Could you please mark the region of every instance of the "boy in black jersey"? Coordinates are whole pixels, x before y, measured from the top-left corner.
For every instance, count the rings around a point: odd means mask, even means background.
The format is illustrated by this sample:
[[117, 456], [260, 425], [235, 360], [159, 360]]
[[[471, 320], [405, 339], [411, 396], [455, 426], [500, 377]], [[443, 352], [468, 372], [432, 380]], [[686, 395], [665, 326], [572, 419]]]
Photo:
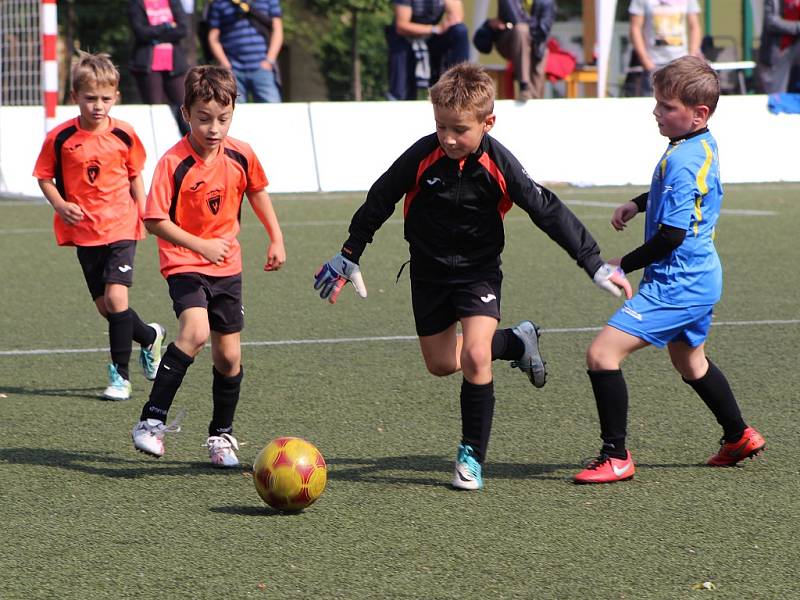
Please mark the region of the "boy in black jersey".
[[[430, 91], [437, 132], [422, 138], [404, 152], [374, 184], [350, 223], [349, 236], [339, 254], [324, 264], [315, 275], [315, 288], [333, 304], [344, 285], [350, 280], [361, 297], [368, 295], [358, 265], [360, 256], [378, 228], [391, 216], [398, 201], [404, 196], [405, 239], [409, 242], [412, 303], [422, 354], [429, 372], [440, 377], [462, 371], [461, 395], [462, 438], [457, 455], [453, 485], [457, 489], [480, 490], [495, 402], [491, 364], [494, 359], [512, 360], [538, 388], [544, 385], [546, 372], [538, 348], [538, 328], [528, 320], [511, 329], [496, 329], [500, 316], [501, 280], [500, 257], [504, 244], [503, 216], [516, 203], [592, 277], [596, 284], [618, 297], [623, 289], [629, 299], [632, 290], [619, 268], [603, 263], [597, 243], [573, 213], [551, 192], [535, 183], [507, 149], [487, 134], [494, 126], [494, 88], [490, 77], [479, 65], [463, 63], [450, 68]], [[456, 332], [460, 321], [462, 334]]]

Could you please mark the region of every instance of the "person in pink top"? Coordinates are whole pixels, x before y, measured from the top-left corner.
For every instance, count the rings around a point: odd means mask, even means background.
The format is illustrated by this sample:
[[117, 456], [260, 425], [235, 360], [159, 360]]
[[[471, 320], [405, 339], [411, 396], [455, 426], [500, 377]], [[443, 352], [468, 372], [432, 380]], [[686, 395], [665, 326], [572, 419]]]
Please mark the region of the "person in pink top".
[[181, 41], [188, 35], [188, 17], [184, 11], [180, 0], [129, 0], [128, 14], [134, 38], [134, 43], [130, 64], [130, 69], [135, 79], [143, 104], [169, 104], [175, 117], [182, 135], [188, 134], [188, 125], [180, 114], [180, 107], [183, 102], [183, 80], [189, 66]]

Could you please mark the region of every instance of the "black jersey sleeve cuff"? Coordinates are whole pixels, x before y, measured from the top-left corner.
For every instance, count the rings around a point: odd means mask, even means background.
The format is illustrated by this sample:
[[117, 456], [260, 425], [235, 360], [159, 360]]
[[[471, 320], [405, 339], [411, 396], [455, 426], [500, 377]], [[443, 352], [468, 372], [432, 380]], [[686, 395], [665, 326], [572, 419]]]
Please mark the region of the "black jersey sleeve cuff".
[[684, 241], [686, 230], [662, 224], [657, 233], [641, 246], [630, 252], [621, 259], [620, 266], [625, 273], [629, 273], [647, 266], [666, 257]]
[[353, 263], [358, 264], [361, 256], [367, 244], [356, 240], [351, 237], [343, 245], [341, 249], [342, 255]]
[[636, 197], [631, 200], [637, 207], [639, 212], [645, 212], [649, 193], [646, 192]]

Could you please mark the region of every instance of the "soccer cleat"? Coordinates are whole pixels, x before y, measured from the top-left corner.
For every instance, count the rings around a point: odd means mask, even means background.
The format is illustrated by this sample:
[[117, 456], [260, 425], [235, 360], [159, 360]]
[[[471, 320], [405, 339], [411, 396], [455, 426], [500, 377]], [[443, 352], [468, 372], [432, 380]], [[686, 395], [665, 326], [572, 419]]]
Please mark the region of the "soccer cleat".
[[214, 467], [227, 468], [238, 467], [239, 461], [234, 451], [239, 449], [237, 439], [230, 434], [224, 433], [219, 436], [209, 436], [204, 446], [208, 447], [209, 457]]
[[122, 377], [119, 373], [115, 364], [112, 363], [108, 365], [108, 371], [109, 383], [102, 394], [102, 398], [114, 401], [122, 401], [130, 399], [131, 395], [131, 386], [130, 382]]
[[546, 382], [547, 371], [545, 366], [546, 362], [543, 360], [539, 350], [539, 329], [532, 321], [523, 321], [512, 328], [512, 332], [523, 341], [525, 349], [523, 356], [519, 359], [511, 362], [511, 368], [518, 368], [526, 374], [535, 387], [540, 388], [544, 386]]
[[766, 448], [766, 443], [763, 437], [756, 430], [751, 427], [747, 427], [744, 431], [740, 439], [734, 442], [725, 442], [724, 438], [720, 440], [720, 450], [707, 461], [707, 465], [718, 467], [725, 467], [734, 466], [745, 459], [754, 457]]
[[482, 474], [481, 476], [482, 469], [481, 465], [476, 458], [474, 448], [466, 444], [460, 444], [458, 450], [453, 481], [452, 486], [457, 489], [464, 490], [477, 490], [483, 488]]
[[166, 333], [165, 328], [157, 323], [147, 324], [156, 331], [156, 337], [153, 343], [149, 346], [140, 348], [139, 361], [146, 379], [151, 380], [155, 380], [158, 368], [161, 360], [162, 348]]
[[139, 422], [132, 430], [132, 437], [135, 449], [160, 459], [165, 451], [163, 440], [166, 433], [179, 432], [181, 429], [178, 423], [186, 412], [182, 411], [168, 426], [158, 419], [147, 419]]
[[625, 459], [616, 458], [602, 453], [588, 465], [585, 469], [574, 476], [574, 484], [610, 483], [628, 480], [633, 478], [635, 471], [635, 467], [629, 451], [627, 451], [627, 455]]

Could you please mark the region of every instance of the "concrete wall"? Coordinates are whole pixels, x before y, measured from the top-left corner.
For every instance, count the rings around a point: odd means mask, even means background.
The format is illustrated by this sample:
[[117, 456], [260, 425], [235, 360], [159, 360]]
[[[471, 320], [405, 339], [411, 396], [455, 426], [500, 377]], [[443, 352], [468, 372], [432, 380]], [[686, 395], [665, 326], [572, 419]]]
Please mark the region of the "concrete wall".
[[[429, 102], [402, 102], [249, 104], [237, 106], [230, 134], [251, 144], [263, 163], [273, 193], [365, 190], [414, 140], [435, 130]], [[533, 177], [540, 182], [562, 182], [577, 185], [647, 184], [654, 166], [665, 146], [652, 117], [653, 100], [644, 98], [610, 99], [539, 100], [520, 105], [512, 101], [496, 102], [497, 123], [492, 135], [512, 150]], [[796, 158], [796, 140], [800, 138], [800, 115], [770, 115], [766, 96], [723, 96], [710, 126], [719, 143], [723, 178], [727, 182], [800, 181]], [[39, 189], [31, 173], [44, 137], [42, 108], [33, 107], [0, 107], [0, 191], [40, 197]], [[133, 125], [149, 153], [144, 174], [148, 185], [158, 157], [179, 139], [178, 129], [166, 106], [123, 105], [113, 108], [113, 115]], [[75, 106], [59, 107], [59, 122], [77, 114]]]

